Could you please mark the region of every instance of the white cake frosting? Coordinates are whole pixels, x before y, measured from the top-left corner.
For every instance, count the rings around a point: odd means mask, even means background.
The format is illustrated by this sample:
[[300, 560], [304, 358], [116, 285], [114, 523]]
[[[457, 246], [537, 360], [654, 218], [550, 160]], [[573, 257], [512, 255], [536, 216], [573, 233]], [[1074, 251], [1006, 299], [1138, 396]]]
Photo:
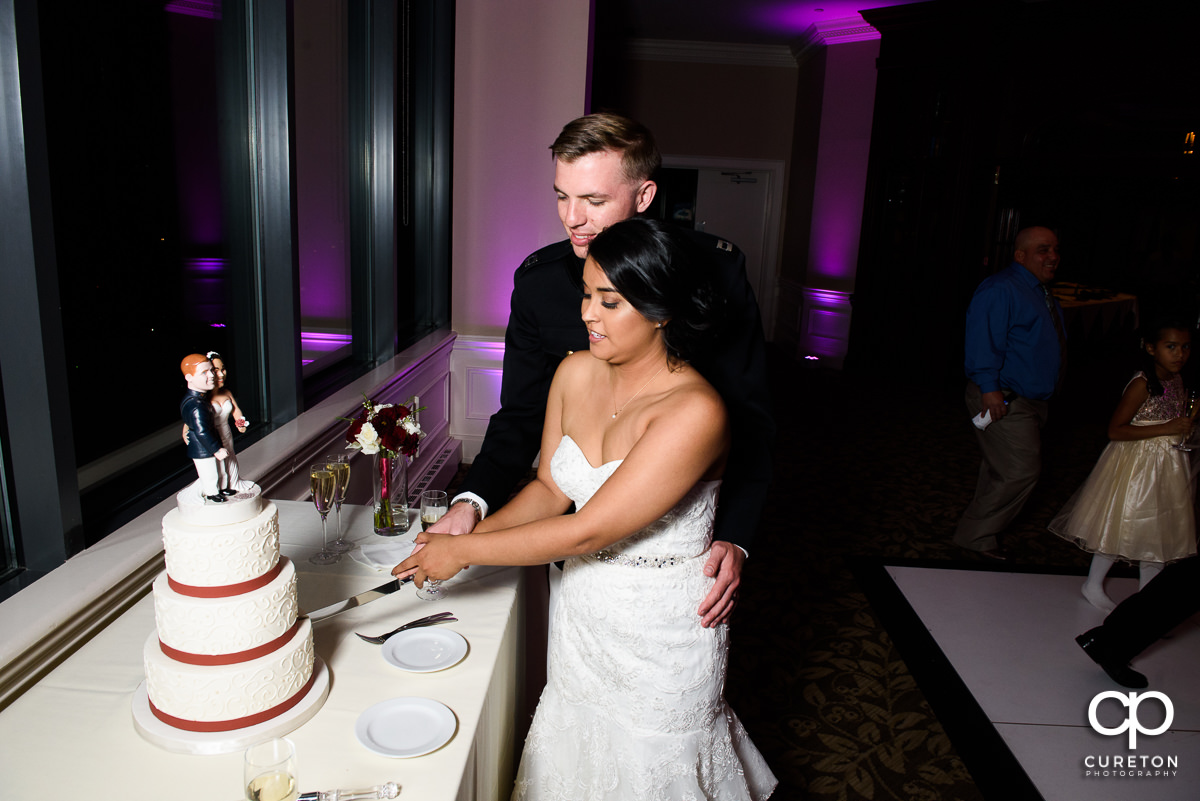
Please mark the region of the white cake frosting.
[[152, 712], [169, 725], [196, 731], [226, 731], [270, 720], [301, 698], [314, 673], [313, 632], [308, 618], [298, 618], [297, 579], [294, 563], [279, 554], [278, 512], [274, 504], [261, 498], [259, 487], [245, 484], [225, 503], [198, 502], [187, 489], [177, 495], [177, 506], [163, 518], [163, 535], [167, 570], [153, 582], [157, 628], [144, 647], [146, 688]]
[[254, 660], [227, 665], [203, 666], [180, 662], [163, 655], [157, 634], [149, 636], [144, 649], [147, 691], [154, 707], [169, 716], [187, 721], [214, 723], [239, 720], [271, 711], [290, 700], [304, 689], [312, 675], [314, 656], [311, 622], [302, 617], [296, 634], [284, 647]]
[[217, 587], [240, 584], [263, 575], [274, 567], [279, 557], [278, 511], [273, 503], [267, 502], [255, 514], [247, 519], [225, 524], [201, 525], [186, 521], [177, 508], [169, 511], [162, 522], [167, 572], [175, 582], [198, 587]]
[[181, 594], [170, 586], [165, 572], [153, 584], [156, 623], [159, 638], [164, 645], [191, 654], [235, 654], [263, 646], [282, 636], [295, 624], [298, 613], [296, 571], [293, 562], [283, 557], [280, 571], [270, 583], [249, 592], [227, 597], [205, 598]]

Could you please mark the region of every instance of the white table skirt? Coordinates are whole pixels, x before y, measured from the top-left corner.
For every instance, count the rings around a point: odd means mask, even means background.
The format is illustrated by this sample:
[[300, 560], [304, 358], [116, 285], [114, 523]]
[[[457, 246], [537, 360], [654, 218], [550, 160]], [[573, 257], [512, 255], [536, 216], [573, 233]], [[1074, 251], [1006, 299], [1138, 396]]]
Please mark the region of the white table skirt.
[[[523, 698], [527, 574], [519, 569], [474, 567], [447, 583], [447, 597], [433, 604], [416, 599], [411, 583], [394, 594], [315, 625], [316, 652], [332, 673], [329, 697], [315, 717], [287, 736], [296, 744], [300, 790], [356, 789], [395, 780], [403, 786], [401, 798], [436, 801], [507, 798], [511, 790], [519, 717], [525, 716]], [[170, 753], [144, 740], [135, 730], [131, 709], [135, 690], [143, 679], [142, 646], [154, 627], [153, 599], [145, 597], [0, 714], [0, 794], [5, 798], [83, 798], [120, 801], [233, 801], [242, 797], [242, 752], [203, 757]], [[449, 743], [432, 754], [408, 760], [378, 756], [360, 745], [353, 734], [356, 718], [374, 703], [400, 696], [418, 696], [438, 700], [454, 711], [459, 727]], [[338, 564], [319, 568], [306, 560], [320, 539], [319, 517], [309, 503], [279, 502], [282, 550], [299, 568], [300, 607], [308, 612], [384, 582], [390, 576], [344, 556]], [[462, 634], [469, 642], [469, 653], [461, 663], [436, 673], [407, 673], [384, 662], [379, 648], [354, 637], [354, 631], [375, 634], [436, 611], [452, 611], [459, 621], [444, 625]], [[367, 507], [343, 507], [347, 538], [357, 542], [382, 541], [371, 532]], [[330, 540], [337, 524], [330, 515]]]

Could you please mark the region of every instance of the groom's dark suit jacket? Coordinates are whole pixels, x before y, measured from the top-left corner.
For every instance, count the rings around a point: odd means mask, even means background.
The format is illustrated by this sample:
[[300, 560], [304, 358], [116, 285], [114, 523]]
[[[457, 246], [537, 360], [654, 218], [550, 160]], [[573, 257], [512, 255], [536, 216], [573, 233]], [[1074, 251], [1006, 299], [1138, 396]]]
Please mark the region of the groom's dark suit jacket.
[[202, 391], [189, 389], [181, 401], [180, 408], [183, 421], [188, 427], [187, 448], [188, 456], [193, 459], [210, 458], [223, 447], [213, 421], [213, 416], [208, 394]]
[[[460, 489], [483, 497], [493, 511], [505, 502], [518, 480], [527, 472], [539, 450], [549, 387], [559, 363], [569, 352], [588, 349], [587, 332], [581, 318], [581, 281], [583, 261], [575, 256], [568, 239], [541, 249], [527, 258], [515, 274], [509, 323], [506, 331], [500, 411], [491, 417], [483, 445]], [[775, 432], [767, 386], [764, 339], [758, 306], [746, 277], [744, 255], [736, 246], [705, 233], [687, 231], [699, 249], [710, 256], [729, 317], [725, 330], [710, 352], [698, 355], [692, 363], [720, 393], [726, 404], [731, 424], [732, 446], [721, 491], [714, 538], [747, 547], [757, 527], [770, 480], [771, 446]]]

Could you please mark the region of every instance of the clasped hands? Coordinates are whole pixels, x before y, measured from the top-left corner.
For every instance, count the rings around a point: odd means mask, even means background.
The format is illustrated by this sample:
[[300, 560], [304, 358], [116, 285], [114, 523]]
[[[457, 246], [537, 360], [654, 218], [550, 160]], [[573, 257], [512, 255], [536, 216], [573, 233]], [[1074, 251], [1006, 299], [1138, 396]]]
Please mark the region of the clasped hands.
[[451, 534], [426, 531], [417, 535], [414, 541], [414, 549], [410, 556], [392, 569], [392, 575], [399, 579], [411, 575], [417, 587], [422, 588], [426, 579], [443, 580], [451, 578], [469, 565], [455, 556]]

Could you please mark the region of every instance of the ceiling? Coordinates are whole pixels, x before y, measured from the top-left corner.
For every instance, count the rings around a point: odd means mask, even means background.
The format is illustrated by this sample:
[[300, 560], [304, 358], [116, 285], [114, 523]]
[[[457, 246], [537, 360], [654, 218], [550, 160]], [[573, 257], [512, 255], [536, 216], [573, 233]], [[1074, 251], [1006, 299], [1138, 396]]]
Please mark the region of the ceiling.
[[765, 45], [792, 45], [810, 26], [856, 18], [860, 10], [913, 3], [919, 0], [596, 0], [596, 20], [598, 28], [609, 35], [624, 38], [678, 40]]

